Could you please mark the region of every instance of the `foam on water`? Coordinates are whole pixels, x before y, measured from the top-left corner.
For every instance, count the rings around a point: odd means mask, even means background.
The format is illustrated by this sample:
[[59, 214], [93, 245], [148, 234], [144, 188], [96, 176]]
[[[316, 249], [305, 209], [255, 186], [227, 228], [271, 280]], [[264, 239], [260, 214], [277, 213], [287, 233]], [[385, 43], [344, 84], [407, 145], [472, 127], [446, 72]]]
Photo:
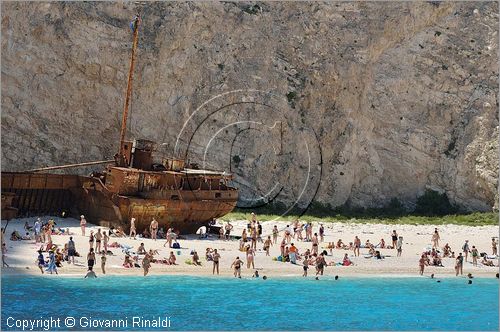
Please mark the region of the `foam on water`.
[[9, 316], [18, 319], [33, 319], [43, 317], [91, 317], [95, 319], [122, 319], [140, 316], [147, 318], [170, 317], [171, 330], [498, 330], [499, 323], [498, 280], [490, 278], [473, 279], [473, 285], [468, 285], [465, 278], [444, 278], [438, 284], [436, 279], [424, 278], [352, 278], [342, 277], [336, 281], [332, 278], [321, 278], [318, 282], [312, 278], [286, 278], [252, 279], [210, 278], [179, 276], [107, 277], [92, 280], [72, 277], [23, 277], [3, 276], [2, 281], [2, 330], [9, 330], [6, 321]]

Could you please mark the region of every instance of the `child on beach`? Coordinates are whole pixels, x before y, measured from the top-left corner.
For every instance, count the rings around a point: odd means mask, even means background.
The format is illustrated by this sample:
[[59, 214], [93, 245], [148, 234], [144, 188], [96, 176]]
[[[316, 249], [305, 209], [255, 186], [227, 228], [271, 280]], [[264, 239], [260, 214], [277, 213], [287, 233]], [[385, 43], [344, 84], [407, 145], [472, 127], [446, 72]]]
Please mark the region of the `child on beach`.
[[266, 256], [270, 256], [269, 252], [270, 248], [271, 245], [272, 247], [272, 243], [271, 236], [268, 236], [264, 244], [264, 247], [263, 248], [266, 252]]
[[238, 258], [240, 257], [236, 257], [235, 262], [234, 260], [232, 264], [231, 263], [231, 267], [232, 269], [234, 265], [234, 277], [242, 278], [241, 277], [241, 265], [244, 263]]
[[307, 277], [308, 264], [309, 260], [308, 262], [308, 256], [305, 256], [303, 262], [303, 277]]

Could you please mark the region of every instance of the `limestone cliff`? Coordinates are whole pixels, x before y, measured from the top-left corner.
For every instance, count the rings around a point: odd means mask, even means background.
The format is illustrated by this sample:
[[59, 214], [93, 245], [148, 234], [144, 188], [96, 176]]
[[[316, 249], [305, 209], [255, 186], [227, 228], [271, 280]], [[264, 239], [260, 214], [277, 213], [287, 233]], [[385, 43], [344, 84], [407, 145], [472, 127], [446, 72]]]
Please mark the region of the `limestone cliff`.
[[490, 210], [498, 200], [498, 4], [491, 2], [365, 2], [327, 3], [316, 2], [202, 3], [64, 3], [2, 3], [1, 103], [2, 169], [19, 171], [37, 167], [111, 158], [116, 151], [132, 38], [128, 23], [138, 11], [142, 18], [137, 65], [135, 75], [129, 137], [144, 137], [160, 142], [159, 153], [186, 157], [205, 166], [234, 172], [241, 191], [241, 204], [251, 206], [270, 199], [305, 206], [312, 200], [333, 205], [382, 206], [395, 196], [409, 207], [427, 187], [447, 193], [451, 201], [468, 210]]

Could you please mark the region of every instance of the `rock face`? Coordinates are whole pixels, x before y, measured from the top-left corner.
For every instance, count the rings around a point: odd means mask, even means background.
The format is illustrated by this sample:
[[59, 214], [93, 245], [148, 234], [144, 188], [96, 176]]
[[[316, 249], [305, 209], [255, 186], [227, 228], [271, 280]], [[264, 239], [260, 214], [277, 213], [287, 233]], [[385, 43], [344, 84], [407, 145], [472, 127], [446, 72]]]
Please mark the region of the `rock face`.
[[306, 207], [312, 200], [334, 206], [346, 204], [369, 207], [382, 206], [395, 197], [410, 207], [426, 188], [446, 192], [451, 201], [466, 210], [490, 210], [498, 204], [498, 6], [495, 2], [307, 3], [28, 3], [3, 3], [2, 8], [2, 170], [19, 171], [37, 167], [112, 158], [117, 149], [132, 39], [128, 23], [138, 11], [142, 19], [128, 136], [159, 141], [158, 153], [185, 157], [205, 167], [222, 169], [235, 173], [235, 182], [241, 189], [241, 206], [253, 206], [272, 200]]

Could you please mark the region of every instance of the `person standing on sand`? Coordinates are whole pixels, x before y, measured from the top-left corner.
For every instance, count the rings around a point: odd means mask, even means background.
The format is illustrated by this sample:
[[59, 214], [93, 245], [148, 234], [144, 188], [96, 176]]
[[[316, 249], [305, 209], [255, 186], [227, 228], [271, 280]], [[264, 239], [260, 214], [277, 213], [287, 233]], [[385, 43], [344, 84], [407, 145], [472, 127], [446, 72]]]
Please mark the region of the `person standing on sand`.
[[85, 231], [87, 222], [83, 214], [82, 216], [81, 214], [80, 219], [81, 217], [80, 224], [81, 229], [82, 233], [82, 236], [85, 236]]
[[107, 255], [108, 253], [108, 247], [109, 237], [106, 231], [105, 233], [104, 231], [103, 238], [104, 254]]
[[456, 274], [457, 277], [460, 272], [460, 275], [463, 275], [463, 262], [464, 256], [462, 256], [462, 252], [461, 254], [460, 252], [456, 259], [456, 264], [455, 266]]
[[214, 252], [212, 256], [213, 264], [213, 273], [214, 275], [216, 270], [218, 275], [219, 275], [219, 262], [221, 257], [217, 250], [218, 249], [214, 249]]
[[492, 238], [492, 255], [495, 255], [496, 257], [497, 253], [497, 241], [496, 243], [495, 238]]
[[37, 263], [39, 268], [43, 275], [44, 273], [43, 269], [45, 265], [45, 260], [43, 254], [43, 253], [40, 249], [38, 252]]
[[255, 250], [254, 252], [253, 248], [247, 247], [246, 253], [247, 267], [248, 268], [252, 267], [252, 269], [255, 269], [254, 262], [254, 258]]
[[323, 275], [324, 271], [324, 267], [326, 264], [325, 257], [324, 259], [323, 253], [319, 255], [316, 260], [316, 271], [317, 269], [316, 275], [321, 274], [319, 275]]
[[[75, 263], [74, 259], [75, 257], [76, 251], [75, 244], [73, 240], [73, 237], [70, 237], [67, 245], [68, 253], [68, 263], [76, 264]], [[71, 258], [71, 262], [70, 260]]]
[[93, 249], [94, 245], [94, 235], [92, 230], [89, 237], [89, 248], [92, 249]]
[[399, 236], [396, 247], [397, 249], [397, 257], [400, 257], [402, 253], [403, 237], [401, 236]]
[[324, 242], [324, 227], [322, 223], [320, 225], [319, 232], [320, 238], [320, 242]]
[[105, 270], [105, 266], [107, 258], [105, 254], [104, 253], [101, 257], [101, 269], [103, 274], [106, 274]]
[[266, 252], [266, 256], [270, 256], [269, 252], [270, 248], [271, 245], [272, 247], [272, 243], [271, 236], [268, 236], [265, 242], [264, 241], [264, 246], [263, 248]]
[[436, 249], [440, 246], [439, 245], [440, 236], [437, 228], [435, 228], [435, 230], [432, 236], [433, 248], [437, 248]]
[[149, 269], [151, 265], [150, 262], [149, 254], [146, 254], [143, 259], [142, 262], [142, 266], [144, 270], [144, 276], [145, 276], [149, 273]]
[[282, 257], [286, 256], [285, 255], [285, 254], [286, 238], [284, 237], [280, 245], [280, 252]]
[[258, 237], [257, 230], [255, 227], [252, 227], [251, 232], [251, 248], [254, 250], [256, 250], [257, 240]]
[[98, 253], [102, 252], [101, 251], [101, 246], [102, 236], [101, 229], [99, 228], [95, 236], [95, 243], [96, 241], [95, 250]]
[[465, 242], [463, 246], [462, 245], [462, 250], [464, 254], [466, 263], [467, 261], [468, 253], [470, 252], [468, 240], [465, 240]]
[[241, 266], [243, 263], [244, 262], [240, 260], [239, 257], [236, 257], [235, 262], [234, 260], [232, 264], [231, 263], [231, 267], [232, 269], [234, 265], [234, 277], [242, 278], [241, 277]]
[[291, 243], [291, 245], [289, 249], [289, 255], [288, 253], [290, 263], [295, 264], [296, 264], [297, 257], [298, 255], [298, 251], [297, 247], [295, 247], [294, 243]]
[[91, 247], [89, 252], [87, 256], [88, 267], [89, 269], [93, 268], [93, 267], [95, 263], [95, 256], [94, 249]]
[[49, 263], [47, 268], [46, 271], [51, 273], [52, 275], [54, 271], [58, 275], [57, 268], [55, 261], [55, 254], [53, 250], [52, 249], [49, 253]]
[[474, 246], [472, 246], [471, 254], [472, 256], [473, 262], [471, 263], [475, 266], [477, 266], [477, 259], [479, 255], [477, 248]]
[[230, 235], [232, 228], [233, 230], [233, 225], [229, 224], [231, 223], [229, 222], [228, 221], [225, 227], [225, 236], [226, 240], [229, 240], [230, 239]]
[[308, 268], [309, 262], [309, 256], [306, 255], [304, 258], [303, 263], [303, 277], [307, 277], [307, 271], [309, 267]]
[[427, 265], [427, 261], [424, 254], [422, 254], [420, 259], [419, 262], [419, 271], [420, 275], [423, 275], [424, 271], [425, 265]]
[[272, 231], [273, 237], [273, 243], [276, 244], [277, 242], [279, 232], [277, 227], [275, 224]]
[[173, 240], [172, 233], [172, 228], [168, 228], [166, 235], [166, 241], [168, 241], [164, 244], [164, 248], [168, 243], [168, 247], [171, 248], [172, 246], [172, 238]]
[[35, 243], [42, 242], [41, 239], [40, 232], [41, 234], [41, 229], [42, 225], [41, 220], [40, 218], [37, 218], [37, 220], [34, 225], [35, 241]]
[[391, 235], [392, 243], [392, 248], [395, 249], [396, 249], [398, 237], [398, 235], [396, 231], [397, 230], [393, 230]]
[[135, 218], [131, 218], [130, 224], [130, 228], [129, 237], [132, 238], [132, 236], [135, 240], [136, 236], [136, 231], [135, 220], [136, 220]]
[[360, 256], [360, 252], [361, 240], [357, 237], [359, 236], [355, 236], [354, 243], [353, 242], [354, 246], [354, 250], [353, 248], [355, 256]]
[[158, 223], [154, 217], [153, 220], [151, 222], [150, 226], [151, 240], [152, 238], [155, 242], [157, 238], [158, 224]]
[[313, 255], [316, 254], [318, 254], [318, 246], [319, 244], [318, 237], [317, 233], [314, 233], [314, 236], [312, 238], [312, 248], [311, 250]]

